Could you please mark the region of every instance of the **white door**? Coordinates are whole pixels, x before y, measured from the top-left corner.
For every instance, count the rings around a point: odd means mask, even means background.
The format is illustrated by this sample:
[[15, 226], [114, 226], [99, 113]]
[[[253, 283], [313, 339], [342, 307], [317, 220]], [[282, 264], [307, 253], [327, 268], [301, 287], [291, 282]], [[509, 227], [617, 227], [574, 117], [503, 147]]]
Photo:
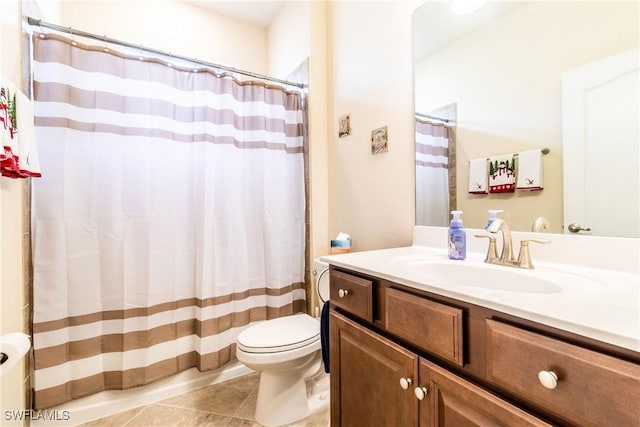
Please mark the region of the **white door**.
[[578, 232], [603, 236], [640, 237], [640, 177], [638, 168], [640, 153], [640, 77], [639, 73], [640, 49], [633, 49], [568, 71], [563, 74], [563, 133], [564, 227], [565, 233], [570, 233], [570, 223], [588, 230]]

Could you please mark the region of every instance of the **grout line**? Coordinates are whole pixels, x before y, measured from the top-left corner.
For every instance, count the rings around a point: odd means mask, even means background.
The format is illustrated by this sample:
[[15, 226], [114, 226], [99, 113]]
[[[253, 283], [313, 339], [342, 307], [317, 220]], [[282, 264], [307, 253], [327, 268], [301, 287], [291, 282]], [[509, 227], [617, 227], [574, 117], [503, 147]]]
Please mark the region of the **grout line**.
[[124, 427], [135, 418], [146, 410], [151, 405], [144, 405], [141, 410], [136, 413], [124, 423], [123, 422], [122, 427]]
[[216, 412], [199, 409], [182, 406], [172, 404], [157, 402], [151, 405], [157, 405], [164, 406], [177, 409], [185, 410], [202, 413], [216, 415], [224, 417], [232, 417], [232, 415]]

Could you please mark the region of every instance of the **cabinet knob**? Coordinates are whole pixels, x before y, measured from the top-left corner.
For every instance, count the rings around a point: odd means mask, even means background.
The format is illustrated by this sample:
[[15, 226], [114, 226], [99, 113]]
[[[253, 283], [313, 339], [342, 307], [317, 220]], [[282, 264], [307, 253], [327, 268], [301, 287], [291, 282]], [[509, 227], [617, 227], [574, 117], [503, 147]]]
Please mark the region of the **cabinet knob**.
[[407, 390], [412, 383], [412, 382], [411, 378], [401, 378], [400, 381], [400, 385], [402, 389]]
[[422, 401], [427, 395], [428, 393], [428, 391], [426, 387], [417, 387], [414, 389], [414, 393], [417, 399]]
[[338, 296], [341, 298], [343, 298], [349, 295], [349, 291], [346, 289], [339, 289], [338, 292]]
[[543, 371], [538, 372], [538, 379], [542, 386], [548, 389], [556, 389], [558, 381], [558, 377], [556, 373], [552, 371]]

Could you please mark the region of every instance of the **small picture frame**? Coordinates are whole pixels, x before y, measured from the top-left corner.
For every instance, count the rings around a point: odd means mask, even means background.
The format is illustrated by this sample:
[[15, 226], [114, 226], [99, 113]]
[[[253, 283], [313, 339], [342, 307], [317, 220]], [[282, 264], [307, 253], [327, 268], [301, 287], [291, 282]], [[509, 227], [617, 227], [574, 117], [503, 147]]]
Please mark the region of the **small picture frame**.
[[384, 126], [373, 130], [371, 133], [371, 150], [372, 154], [378, 154], [383, 153], [388, 151], [388, 126]]
[[350, 118], [350, 114], [342, 115], [339, 119], [339, 130], [338, 134], [339, 138], [342, 138], [350, 135], [351, 133]]

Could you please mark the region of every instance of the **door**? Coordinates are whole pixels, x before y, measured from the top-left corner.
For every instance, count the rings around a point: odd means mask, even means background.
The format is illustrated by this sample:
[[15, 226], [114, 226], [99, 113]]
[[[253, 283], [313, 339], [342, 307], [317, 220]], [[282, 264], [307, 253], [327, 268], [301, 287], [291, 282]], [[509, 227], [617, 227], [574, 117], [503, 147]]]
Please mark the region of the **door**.
[[331, 425], [339, 427], [385, 426], [418, 426], [418, 401], [415, 397], [414, 390], [418, 372], [418, 359], [415, 354], [372, 332], [343, 316], [332, 311], [330, 317]]
[[581, 234], [593, 234], [603, 236], [640, 237], [639, 183], [640, 107], [639, 67], [640, 49], [633, 49], [568, 71], [563, 74], [563, 141], [564, 193], [564, 231], [570, 233], [569, 224], [576, 224], [590, 231], [580, 231]]
[[[507, 427], [514, 426], [551, 426], [483, 389], [424, 359], [420, 359], [420, 385], [425, 388], [428, 399], [424, 399], [420, 411], [420, 426], [449, 427], [476, 427], [499, 426]], [[424, 407], [428, 403], [428, 409]]]

